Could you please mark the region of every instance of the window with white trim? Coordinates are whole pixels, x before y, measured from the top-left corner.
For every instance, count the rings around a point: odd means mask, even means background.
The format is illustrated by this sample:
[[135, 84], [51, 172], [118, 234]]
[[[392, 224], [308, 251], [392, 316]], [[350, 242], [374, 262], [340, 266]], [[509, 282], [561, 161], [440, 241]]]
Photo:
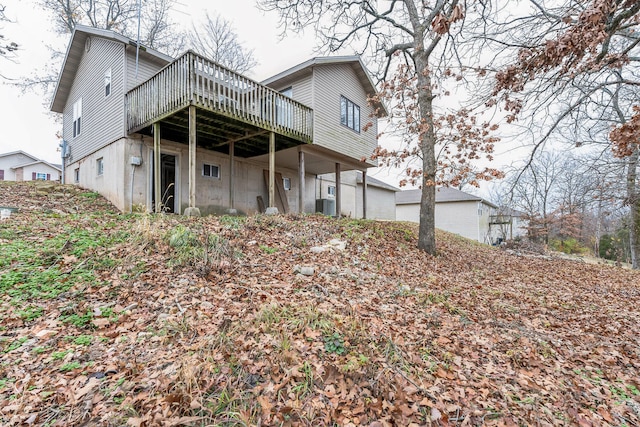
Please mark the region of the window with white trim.
[[214, 178], [220, 178], [220, 165], [204, 164], [203, 163], [202, 176]]
[[35, 179], [38, 180], [43, 180], [43, 181], [47, 180], [47, 174], [45, 173], [35, 173]]
[[336, 187], [334, 186], [328, 186], [328, 195], [331, 196], [335, 196], [336, 192]]
[[111, 81], [112, 83], [111, 74], [111, 68], [109, 68], [105, 73], [104, 77], [105, 97], [109, 96], [111, 92]]
[[74, 170], [74, 182], [77, 183], [80, 181], [80, 170], [81, 169], [77, 168], [75, 169]]
[[81, 132], [82, 106], [82, 98], [79, 98], [73, 105], [73, 137], [79, 136]]
[[284, 177], [283, 178], [283, 187], [285, 191], [287, 191], [291, 190], [291, 182], [290, 178]]
[[348, 127], [356, 132], [360, 133], [360, 107], [345, 97], [341, 96], [340, 104], [341, 118], [341, 124]]
[[104, 164], [102, 156], [101, 158], [97, 159], [96, 164], [97, 175], [99, 176], [103, 175], [104, 171]]

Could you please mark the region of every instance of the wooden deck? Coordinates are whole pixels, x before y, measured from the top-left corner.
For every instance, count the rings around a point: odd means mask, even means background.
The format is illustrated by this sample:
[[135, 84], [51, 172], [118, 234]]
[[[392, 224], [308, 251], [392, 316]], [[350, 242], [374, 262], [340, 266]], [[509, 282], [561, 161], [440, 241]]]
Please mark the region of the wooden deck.
[[[272, 131], [289, 139], [301, 143], [312, 143], [313, 115], [312, 109], [282, 94], [230, 70], [191, 51], [188, 51], [161, 70], [153, 77], [128, 92], [126, 98], [128, 133], [138, 132], [154, 123], [180, 116], [189, 105], [195, 105], [203, 114], [209, 117], [207, 122], [224, 123], [226, 128], [231, 123], [235, 129], [241, 129], [246, 125], [245, 133], [254, 130]], [[233, 137], [227, 133], [221, 139]]]

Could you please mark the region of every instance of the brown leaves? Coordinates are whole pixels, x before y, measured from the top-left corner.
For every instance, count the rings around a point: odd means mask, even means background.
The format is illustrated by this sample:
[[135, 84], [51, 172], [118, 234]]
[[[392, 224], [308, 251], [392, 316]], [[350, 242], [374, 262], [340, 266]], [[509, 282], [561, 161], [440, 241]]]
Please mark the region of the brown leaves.
[[633, 106], [633, 114], [629, 121], [617, 127], [611, 131], [609, 136], [613, 144], [613, 152], [615, 156], [621, 158], [631, 156], [637, 148], [640, 141], [640, 106]]
[[[121, 247], [122, 263], [116, 268], [97, 269], [101, 284], [60, 298], [29, 301], [44, 306], [46, 315], [27, 323], [9, 318], [14, 309], [4, 292], [1, 297], [3, 321], [0, 386], [0, 424], [9, 426], [54, 424], [95, 425], [165, 426], [236, 423], [247, 425], [558, 425], [567, 424], [617, 425], [621, 417], [637, 425], [640, 414], [635, 412], [638, 354], [637, 306], [640, 302], [640, 278], [637, 272], [539, 257], [518, 257], [438, 232], [438, 257], [431, 257], [415, 249], [417, 226], [401, 223], [330, 219], [320, 216], [247, 217], [234, 229], [225, 226], [219, 217], [201, 218], [200, 224], [226, 238], [242, 253], [235, 274], [215, 270], [205, 278], [185, 268], [167, 268], [172, 253], [159, 241], [144, 256], [149, 269], [131, 276], [140, 249], [129, 244]], [[60, 312], [73, 304], [93, 313], [93, 325], [83, 329], [59, 320]], [[190, 219], [149, 216], [148, 228], [187, 224]], [[22, 216], [51, 234], [60, 224], [35, 213]], [[309, 251], [337, 237], [348, 242], [344, 251]], [[297, 277], [291, 266], [296, 262], [313, 265], [317, 272], [312, 279]], [[140, 223], [121, 220], [117, 227], [132, 232]], [[113, 218], [94, 217], [93, 227], [105, 227]], [[75, 362], [81, 366], [62, 372], [61, 366]], [[279, 249], [267, 258], [261, 246]]]

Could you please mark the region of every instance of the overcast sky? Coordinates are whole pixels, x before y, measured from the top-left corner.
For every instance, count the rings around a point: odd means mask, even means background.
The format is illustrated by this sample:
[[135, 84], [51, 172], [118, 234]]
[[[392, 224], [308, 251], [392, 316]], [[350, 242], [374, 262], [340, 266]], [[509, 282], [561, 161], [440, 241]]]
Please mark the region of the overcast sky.
[[[259, 65], [249, 76], [255, 79], [261, 80], [308, 59], [313, 56], [314, 39], [310, 35], [290, 37], [280, 41], [277, 26], [277, 15], [264, 13], [255, 8], [255, 0], [179, 0], [176, 16], [185, 27], [204, 14], [205, 9], [231, 20], [245, 47], [252, 48]], [[53, 163], [60, 163], [60, 153], [56, 151], [60, 140], [55, 135], [61, 131], [61, 125], [54, 114], [49, 112], [49, 100], [33, 93], [23, 93], [11, 85], [9, 81], [2, 79], [0, 83], [0, 117], [2, 121], [2, 133], [0, 137], [0, 152], [22, 150]], [[3, 35], [21, 45], [18, 57], [12, 62], [2, 59], [0, 63], [0, 74], [10, 79], [19, 79], [43, 68], [50, 60], [49, 45], [65, 51], [70, 36], [58, 36], [53, 30], [53, 26], [47, 13], [40, 9], [33, 0], [0, 0], [6, 7], [6, 15], [15, 22], [0, 24]]]

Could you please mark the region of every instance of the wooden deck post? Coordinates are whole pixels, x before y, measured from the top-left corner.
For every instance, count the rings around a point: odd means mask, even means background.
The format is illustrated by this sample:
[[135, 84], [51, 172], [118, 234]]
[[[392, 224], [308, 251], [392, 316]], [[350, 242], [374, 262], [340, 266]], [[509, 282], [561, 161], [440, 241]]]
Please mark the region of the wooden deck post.
[[273, 213], [277, 212], [277, 208], [275, 205], [275, 134], [272, 130], [269, 135], [269, 166], [268, 199], [268, 206], [267, 213]]
[[235, 152], [235, 142], [231, 141], [229, 144], [229, 203], [230, 213], [235, 213], [234, 187], [235, 163], [235, 158], [234, 160]]
[[299, 206], [298, 213], [304, 213], [305, 191], [305, 178], [306, 174], [305, 169], [305, 158], [304, 151], [299, 150], [299, 163], [298, 167], [299, 177], [299, 198], [298, 202]]
[[365, 169], [362, 173], [363, 196], [363, 219], [367, 219], [367, 172]]
[[161, 162], [160, 143], [161, 139], [160, 128], [160, 123], [158, 122], [153, 123], [154, 148], [153, 169], [154, 200], [154, 212], [159, 214], [162, 210], [161, 178]]
[[189, 163], [189, 206], [184, 213], [187, 216], [200, 216], [200, 212], [196, 205], [196, 169], [197, 164], [196, 159], [196, 116], [197, 110], [195, 105], [190, 105], [189, 107], [189, 157], [188, 165]]
[[335, 176], [336, 192], [335, 196], [336, 204], [336, 218], [340, 218], [341, 214], [341, 167], [340, 163], [335, 163]]

